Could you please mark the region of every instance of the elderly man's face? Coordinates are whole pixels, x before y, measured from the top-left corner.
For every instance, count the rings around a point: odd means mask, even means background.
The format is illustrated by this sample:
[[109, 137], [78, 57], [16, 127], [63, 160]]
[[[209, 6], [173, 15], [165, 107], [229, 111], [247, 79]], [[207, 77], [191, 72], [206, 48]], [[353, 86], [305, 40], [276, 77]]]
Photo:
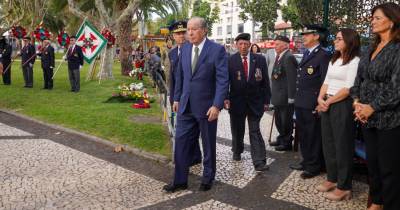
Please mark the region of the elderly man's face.
[[187, 30], [189, 42], [195, 45], [199, 45], [203, 40], [205, 37], [207, 33], [207, 29], [206, 28], [202, 28], [199, 20], [189, 20]]
[[237, 48], [239, 51], [239, 52], [242, 56], [246, 56], [248, 54], [250, 46], [250, 41], [241, 39], [239, 39], [236, 43]]
[[288, 43], [285, 42], [280, 40], [275, 40], [275, 51], [279, 54], [281, 53], [288, 48]]

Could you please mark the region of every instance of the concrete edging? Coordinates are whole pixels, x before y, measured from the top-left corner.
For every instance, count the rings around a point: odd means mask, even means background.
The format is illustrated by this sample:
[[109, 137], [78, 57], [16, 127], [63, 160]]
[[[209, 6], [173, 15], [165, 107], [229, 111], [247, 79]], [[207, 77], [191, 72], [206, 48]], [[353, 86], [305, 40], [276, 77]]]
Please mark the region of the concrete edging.
[[57, 125], [41, 121], [30, 117], [13, 111], [4, 109], [0, 109], [0, 112], [2, 112], [18, 117], [22, 118], [26, 120], [30, 121], [47, 126], [54, 129], [60, 130], [64, 132], [73, 134], [81, 136], [95, 142], [103, 144], [110, 147], [114, 148], [118, 146], [122, 146], [124, 150], [135, 155], [136, 155], [149, 159], [166, 164], [169, 164], [171, 161], [165, 156], [157, 154], [155, 154], [142, 150], [125, 145], [117, 144], [99, 137], [95, 136], [85, 133], [69, 128], [67, 128]]

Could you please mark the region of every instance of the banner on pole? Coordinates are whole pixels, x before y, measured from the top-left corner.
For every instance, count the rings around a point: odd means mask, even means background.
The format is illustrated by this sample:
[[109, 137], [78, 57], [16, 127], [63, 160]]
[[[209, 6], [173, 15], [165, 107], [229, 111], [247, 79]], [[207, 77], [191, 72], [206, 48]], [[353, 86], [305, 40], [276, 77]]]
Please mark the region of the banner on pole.
[[76, 44], [80, 46], [81, 46], [85, 61], [90, 64], [97, 56], [106, 45], [108, 40], [104, 38], [99, 31], [97, 31], [95, 27], [91, 25], [88, 21], [84, 21], [84, 22], [78, 31], [77, 36], [76, 34], [77, 39]]

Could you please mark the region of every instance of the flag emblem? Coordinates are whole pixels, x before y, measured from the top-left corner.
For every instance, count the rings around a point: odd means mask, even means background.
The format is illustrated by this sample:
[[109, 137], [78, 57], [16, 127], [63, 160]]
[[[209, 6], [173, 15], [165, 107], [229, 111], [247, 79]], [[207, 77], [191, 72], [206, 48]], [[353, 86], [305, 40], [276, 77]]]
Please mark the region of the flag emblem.
[[77, 36], [77, 42], [76, 40], [77, 45], [81, 46], [85, 61], [90, 64], [97, 56], [105, 46], [107, 44], [107, 40], [87, 21], [85, 21], [82, 25], [78, 31]]

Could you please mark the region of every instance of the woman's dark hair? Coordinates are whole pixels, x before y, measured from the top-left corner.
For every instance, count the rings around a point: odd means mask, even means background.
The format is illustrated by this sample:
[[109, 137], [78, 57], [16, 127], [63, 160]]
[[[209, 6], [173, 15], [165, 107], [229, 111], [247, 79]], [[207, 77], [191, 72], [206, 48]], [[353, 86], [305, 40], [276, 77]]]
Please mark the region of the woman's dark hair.
[[252, 44], [250, 50], [251, 48], [251, 52], [253, 52], [253, 46], [256, 46], [257, 47], [257, 51], [255, 52], [260, 53], [261, 51], [260, 47], [256, 44]]
[[[398, 4], [391, 2], [387, 3], [386, 3], [375, 6], [372, 10], [371, 12], [372, 16], [378, 9], [382, 11], [387, 18], [392, 22], [393, 22], [393, 26], [391, 30], [391, 36], [392, 40], [396, 42], [400, 42], [400, 7]], [[381, 41], [380, 35], [376, 35], [374, 41], [373, 45], [373, 49], [377, 49], [376, 48]]]
[[342, 56], [341, 51], [335, 51], [331, 60], [332, 64], [336, 62], [340, 57], [343, 57], [343, 61], [342, 65], [348, 64], [355, 57], [360, 55], [360, 45], [361, 47], [360, 41], [360, 37], [358, 33], [354, 30], [349, 28], [343, 28], [338, 31], [338, 33], [341, 32], [345, 46], [346, 46]]

